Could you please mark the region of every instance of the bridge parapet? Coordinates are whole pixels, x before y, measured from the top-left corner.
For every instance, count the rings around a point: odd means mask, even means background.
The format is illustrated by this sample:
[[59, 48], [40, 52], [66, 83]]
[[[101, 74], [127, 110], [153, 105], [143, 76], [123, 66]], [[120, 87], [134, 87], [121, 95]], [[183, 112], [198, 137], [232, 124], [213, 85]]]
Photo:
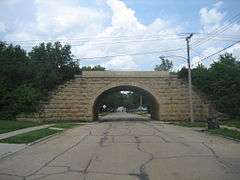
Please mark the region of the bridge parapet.
[[109, 77], [129, 77], [142, 78], [147, 77], [145, 78], [156, 77], [168, 77], [170, 76], [169, 72], [165, 71], [84, 71], [83, 70], [82, 75], [75, 75], [75, 77]]

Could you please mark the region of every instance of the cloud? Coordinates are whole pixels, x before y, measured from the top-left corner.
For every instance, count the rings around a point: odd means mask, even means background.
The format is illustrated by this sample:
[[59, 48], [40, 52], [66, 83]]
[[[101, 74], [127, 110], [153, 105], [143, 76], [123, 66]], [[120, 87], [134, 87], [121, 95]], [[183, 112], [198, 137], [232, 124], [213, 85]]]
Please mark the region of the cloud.
[[[116, 0], [107, 0], [106, 3], [111, 11], [111, 24], [102, 31], [95, 36], [98, 38], [105, 38], [107, 37], [111, 39], [108, 40], [109, 44], [102, 45], [98, 46], [94, 45], [94, 41], [85, 43], [83, 46], [74, 48], [74, 53], [79, 57], [85, 57], [104, 56], [129, 53], [146, 52], [151, 51], [172, 49], [181, 47], [185, 42], [181, 39], [177, 39], [180, 37], [176, 34], [181, 31], [181, 27], [171, 27], [169, 23], [159, 18], [155, 19], [153, 22], [148, 25], [144, 25], [136, 18], [135, 13], [132, 9], [128, 8], [122, 1]], [[144, 56], [133, 56], [110, 58], [106, 58], [104, 64], [110, 69], [125, 69], [132, 70], [135, 68], [140, 68], [142, 64], [147, 64], [147, 68], [153, 69], [155, 63], [152, 62], [159, 58], [157, 58], [157, 54], [152, 55]], [[149, 39], [155, 39], [150, 36], [153, 35], [157, 35], [161, 38], [159, 40], [149, 41]], [[166, 38], [166, 33], [171, 34], [171, 38], [178, 38], [172, 42], [167, 36]], [[125, 43], [110, 43], [114, 41], [125, 41]], [[113, 39], [112, 38], [118, 36], [123, 38]], [[129, 42], [135, 40], [138, 35], [137, 42]], [[89, 62], [93, 62], [92, 58]]]
[[131, 9], [126, 6], [122, 1], [116, 0], [107, 0], [106, 2], [107, 4], [111, 9], [113, 13], [111, 22], [112, 26], [113, 27], [121, 29], [126, 29], [125, 27], [132, 27], [132, 29], [130, 28], [127, 29], [129, 30], [131, 29], [132, 33], [133, 32], [137, 30], [144, 30], [145, 28], [145, 26], [140, 23], [139, 22], [135, 16], [135, 12]]
[[0, 22], [0, 34], [2, 31], [2, 33], [6, 32], [6, 27], [4, 23], [2, 22]]
[[213, 8], [210, 9], [206, 8], [207, 7], [201, 9], [199, 13], [200, 15], [200, 21], [203, 27], [204, 31], [208, 31], [208, 32], [214, 29], [215, 28], [219, 27], [225, 15], [225, 14], [220, 11], [219, 10], [223, 3], [224, 2], [220, 1], [215, 4], [214, 4]]
[[222, 49], [220, 48], [222, 47], [208, 47], [204, 49], [198, 56], [194, 56], [192, 59], [192, 67], [196, 67], [199, 64], [203, 64], [208, 67], [211, 63], [211, 62], [217, 58], [214, 57], [208, 59], [205, 59], [202, 61], [203, 58], [207, 57], [212, 54]]
[[77, 32], [75, 31], [77, 30], [82, 33], [86, 32], [89, 34], [95, 33], [102, 28], [103, 23], [105, 19], [105, 14], [100, 10], [96, 9], [92, 7], [84, 7], [77, 4], [73, 1], [62, 1], [64, 0], [56, 1], [40, 0], [36, 0], [35, 3], [37, 8], [36, 17], [36, 23], [38, 31], [44, 33], [51, 33], [57, 35], [65, 33], [72, 33], [71, 31]]
[[[26, 23], [19, 21], [16, 23], [13, 31], [6, 34], [4, 38], [12, 40], [25, 40], [38, 39], [39, 41], [27, 43], [24, 44], [23, 48], [29, 48], [37, 43], [38, 43], [47, 39], [65, 39], [71, 42], [73, 54], [78, 58], [86, 57], [105, 56], [119, 54], [123, 54], [145, 52], [151, 51], [172, 49], [182, 47], [185, 43], [183, 39], [169, 40], [165, 33], [171, 34], [171, 38], [180, 38], [177, 34], [182, 30], [181, 27], [171, 26], [171, 23], [159, 18], [155, 19], [151, 24], [144, 24], [139, 21], [136, 16], [136, 12], [132, 9], [126, 6], [125, 2], [118, 0], [96, 0], [95, 6], [80, 3], [75, 0], [61, 0], [57, 1], [39, 0], [35, 0], [33, 4], [34, 8], [33, 14], [29, 15], [34, 18], [26, 24]], [[98, 59], [85, 59], [82, 64], [105, 64], [110, 69], [153, 69], [159, 54], [152, 54], [154, 55], [138, 56], [124, 56], [112, 58]], [[87, 43], [76, 39], [81, 39], [84, 37], [89, 37]], [[153, 36], [159, 35], [160, 38], [153, 41], [150, 40], [155, 38]], [[117, 36], [122, 38], [113, 38]]]
[[136, 63], [131, 56], [125, 56], [123, 57], [115, 57], [110, 60], [107, 62], [102, 64], [102, 66], [106, 67], [107, 69], [116, 70], [136, 70], [138, 67]]
[[232, 53], [234, 56], [235, 57], [239, 60], [240, 60], [240, 44], [237, 44], [227, 50], [227, 52]]
[[[220, 50], [230, 45], [236, 41], [240, 34], [239, 35], [240, 29], [240, 24], [238, 24], [238, 21], [230, 20], [224, 20], [224, 17], [227, 16], [227, 12], [225, 12], [221, 11], [222, 6], [224, 5], [222, 1], [220, 1], [215, 4], [214, 4], [212, 8], [205, 7], [200, 10], [199, 12], [201, 25], [202, 25], [201, 32], [203, 33], [207, 33], [211, 34], [207, 36], [205, 35], [203, 39], [199, 41], [199, 39], [195, 38], [197, 35], [193, 38], [193, 42], [192, 42], [194, 50], [200, 52], [196, 55], [194, 51], [193, 50], [193, 54], [195, 54], [192, 59], [193, 65], [193, 67], [197, 65], [198, 63], [202, 63], [207, 66], [209, 66], [212, 61], [217, 59], [219, 55], [224, 53], [227, 52], [233, 53], [234, 56], [239, 57], [240, 47], [239, 45], [235, 45], [235, 46], [206, 60], [203, 61], [205, 62], [200, 62], [201, 59], [219, 51]], [[194, 43], [200, 41], [199, 45], [194, 47]], [[226, 38], [229, 37], [231, 38]]]
[[[5, 39], [14, 40], [25, 40], [38, 39], [41, 41], [48, 39], [69, 39], [76, 38], [84, 36], [91, 36], [102, 31], [103, 27], [108, 15], [101, 9], [96, 7], [90, 7], [81, 5], [75, 0], [67, 0], [69, 1], [61, 0], [57, 1], [39, 0], [34, 0], [32, 3], [30, 8], [33, 8], [32, 14], [27, 14], [27, 16], [32, 17], [26, 22], [21, 20], [15, 17], [15, 21], [12, 23], [10, 25], [13, 30], [8, 32], [5, 36]], [[19, 0], [12, 0], [12, 4], [21, 1]], [[9, 1], [5, 6], [10, 3]], [[33, 43], [28, 46], [34, 45]]]
[[18, 3], [19, 2], [21, 1], [19, 0], [1, 0], [0, 2], [0, 6], [4, 7], [2, 6], [4, 6], [9, 8], [14, 5]]
[[[72, 44], [72, 52], [78, 58], [105, 56], [121, 54], [138, 53], [142, 53], [152, 51], [162, 51], [172, 49], [177, 49], [181, 48], [184, 50], [173, 52], [161, 52], [153, 54], [138, 56], [125, 56], [109, 58], [83, 59], [82, 64], [86, 65], [90, 64], [94, 65], [98, 64], [105, 65], [108, 69], [127, 70], [125, 69], [152, 70], [159, 61], [158, 55], [175, 55], [186, 56], [186, 45], [185, 39], [178, 34], [185, 31], [181, 26], [172, 25], [171, 21], [163, 19], [159, 17], [147, 24], [143, 24], [137, 17], [135, 11], [127, 6], [123, 1], [117, 0], [92, 0], [90, 4], [88, 1], [70, 0], [60, 0], [56, 1], [42, 0], [34, 0], [30, 7], [26, 7], [34, 9], [31, 13], [26, 15], [32, 19], [22, 21], [15, 17], [14, 22], [1, 19], [0, 28], [0, 34], [4, 34], [3, 39], [18, 40], [25, 40], [40, 39], [37, 42], [25, 43], [23, 47], [30, 47], [46, 39], [65, 40]], [[200, 31], [204, 33], [209, 33], [217, 27], [221, 27], [226, 25], [230, 22], [224, 21], [226, 13], [222, 11], [223, 2], [219, 1], [211, 7], [203, 7], [199, 12], [201, 27]], [[208, 41], [195, 49], [201, 56], [197, 55], [192, 52], [192, 57], [194, 63], [203, 56], [207, 56], [211, 53], [226, 46], [227, 42], [221, 41]], [[239, 35], [240, 27], [239, 23], [234, 23], [224, 34], [232, 34]], [[177, 59], [171, 59], [176, 67], [180, 67], [182, 62]], [[11, 0], [12, 5], [20, 2], [24, 0]], [[193, 36], [192, 43], [199, 39], [197, 34]], [[239, 52], [234, 49], [233, 53]]]

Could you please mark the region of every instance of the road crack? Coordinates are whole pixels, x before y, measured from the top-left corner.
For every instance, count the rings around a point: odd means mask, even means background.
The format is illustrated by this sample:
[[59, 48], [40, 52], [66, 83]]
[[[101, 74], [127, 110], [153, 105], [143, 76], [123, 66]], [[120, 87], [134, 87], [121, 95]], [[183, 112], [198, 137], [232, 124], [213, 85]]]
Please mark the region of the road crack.
[[147, 165], [148, 164], [154, 159], [154, 155], [151, 153], [143, 150], [143, 148], [142, 150], [140, 146], [141, 142], [140, 138], [137, 136], [133, 137], [135, 138], [137, 146], [137, 150], [143, 153], [148, 155], [149, 157], [146, 161], [141, 164], [139, 170], [139, 174], [130, 173], [129, 175], [136, 176], [140, 179], [138, 180], [150, 180], [150, 179], [145, 169]]
[[24, 180], [25, 179], [36, 174], [44, 168], [48, 166], [51, 162], [55, 160], [59, 157], [64, 154], [78, 145], [84, 140], [85, 140], [88, 135], [89, 137], [89, 134], [86, 135], [82, 138], [76, 143], [68, 148], [62, 152], [53, 157], [52, 159], [47, 162], [42, 166], [38, 169], [32, 173], [26, 176], [25, 176]]

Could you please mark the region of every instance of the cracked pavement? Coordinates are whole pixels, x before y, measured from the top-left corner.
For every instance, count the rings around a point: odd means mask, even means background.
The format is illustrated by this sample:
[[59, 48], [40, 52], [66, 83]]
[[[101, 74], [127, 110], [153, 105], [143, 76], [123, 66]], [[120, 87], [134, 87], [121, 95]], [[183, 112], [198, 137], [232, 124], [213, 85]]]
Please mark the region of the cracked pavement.
[[95, 123], [89, 124], [72, 129], [41, 142], [33, 145], [10, 156], [4, 158], [0, 160], [0, 180], [59, 180], [63, 179], [72, 180], [157, 180], [161, 179], [166, 180], [202, 180], [200, 179], [209, 180], [238, 180], [240, 176], [240, 143], [222, 138], [195, 131], [189, 128], [175, 126], [153, 121], [121, 121], [117, 122], [111, 122]]

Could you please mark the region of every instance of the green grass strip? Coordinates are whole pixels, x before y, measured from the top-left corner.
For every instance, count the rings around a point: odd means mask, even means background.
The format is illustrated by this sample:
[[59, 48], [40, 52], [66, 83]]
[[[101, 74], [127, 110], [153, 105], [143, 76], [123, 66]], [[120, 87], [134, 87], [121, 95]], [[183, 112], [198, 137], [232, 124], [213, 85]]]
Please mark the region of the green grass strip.
[[235, 139], [240, 140], [240, 132], [238, 131], [224, 128], [220, 128], [220, 129], [209, 130], [208, 132], [212, 134], [223, 135], [221, 136], [229, 137]]
[[191, 123], [191, 122], [184, 121], [182, 122], [175, 122], [171, 123], [171, 124], [187, 127], [206, 127], [206, 123], [204, 122], [195, 122]]
[[42, 125], [41, 123], [35, 122], [26, 122], [22, 121], [6, 120], [0, 120], [0, 134], [9, 132], [14, 131], [20, 129], [31, 127], [38, 126], [38, 125]]
[[40, 139], [56, 133], [60, 131], [58, 130], [53, 130], [48, 128], [44, 128], [44, 129], [37, 130], [21, 134], [15, 136], [0, 140], [1, 143], [11, 143], [22, 144], [26, 144], [36, 141]]
[[240, 120], [231, 120], [227, 121], [227, 120], [220, 123], [223, 125], [224, 125], [232, 127], [240, 128]]
[[81, 124], [73, 123], [58, 123], [53, 126], [52, 127], [65, 129], [69, 129], [75, 127], [75, 126], [79, 126]]

